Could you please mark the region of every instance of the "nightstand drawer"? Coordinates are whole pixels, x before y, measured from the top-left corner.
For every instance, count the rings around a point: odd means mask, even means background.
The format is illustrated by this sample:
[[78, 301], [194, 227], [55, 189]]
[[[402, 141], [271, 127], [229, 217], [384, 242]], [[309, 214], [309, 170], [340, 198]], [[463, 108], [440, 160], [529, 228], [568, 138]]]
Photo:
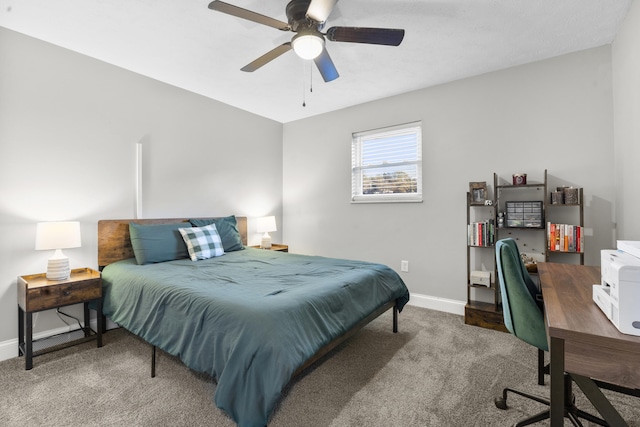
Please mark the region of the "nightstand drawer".
[[31, 289], [27, 290], [25, 311], [36, 311], [68, 305], [102, 297], [101, 280], [89, 280], [81, 282], [68, 283]]

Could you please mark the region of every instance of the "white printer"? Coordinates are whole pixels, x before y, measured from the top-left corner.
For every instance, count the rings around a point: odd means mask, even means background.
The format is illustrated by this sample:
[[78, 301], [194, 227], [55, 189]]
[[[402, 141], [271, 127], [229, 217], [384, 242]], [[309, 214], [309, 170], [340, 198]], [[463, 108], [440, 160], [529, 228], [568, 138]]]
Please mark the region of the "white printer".
[[620, 331], [625, 334], [640, 336], [640, 258], [621, 250], [601, 250], [601, 285], [593, 285], [593, 300]]

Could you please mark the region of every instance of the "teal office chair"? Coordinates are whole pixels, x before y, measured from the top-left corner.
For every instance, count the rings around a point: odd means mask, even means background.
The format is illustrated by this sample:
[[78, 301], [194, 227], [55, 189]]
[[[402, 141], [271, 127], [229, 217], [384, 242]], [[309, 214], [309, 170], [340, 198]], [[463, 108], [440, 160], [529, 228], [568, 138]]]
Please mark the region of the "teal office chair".
[[[520, 257], [516, 242], [512, 238], [499, 240], [496, 244], [496, 260], [502, 303], [504, 322], [507, 329], [515, 336], [542, 351], [548, 351], [548, 346], [543, 311], [536, 297], [538, 293], [537, 287], [531, 282], [532, 288], [527, 282], [523, 273], [524, 266]], [[575, 407], [572, 389], [572, 381], [569, 375], [565, 374], [564, 382], [565, 398], [565, 416], [576, 426], [582, 425], [578, 419], [580, 417], [602, 426], [609, 426], [606, 422]], [[536, 401], [549, 406], [549, 400], [527, 393], [509, 388], [504, 388], [501, 397], [495, 399], [495, 405], [500, 409], [507, 409], [507, 393], [510, 392]], [[517, 423], [515, 427], [525, 426], [551, 417], [548, 409]]]
[[[520, 261], [518, 265], [528, 291], [534, 299], [540, 310], [544, 310], [542, 295], [537, 286], [532, 279], [522, 260], [516, 241], [510, 238], [508, 239], [503, 239], [504, 244], [508, 245], [513, 251]], [[549, 365], [545, 365], [545, 350], [538, 348], [538, 385], [544, 385], [544, 375], [549, 373]]]

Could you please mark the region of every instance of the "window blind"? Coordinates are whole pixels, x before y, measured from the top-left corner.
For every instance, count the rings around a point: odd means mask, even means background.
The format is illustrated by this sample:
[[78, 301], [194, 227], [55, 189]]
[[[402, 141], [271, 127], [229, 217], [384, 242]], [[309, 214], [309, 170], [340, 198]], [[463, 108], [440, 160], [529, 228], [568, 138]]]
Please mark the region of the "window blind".
[[383, 202], [422, 201], [422, 150], [421, 121], [380, 129], [354, 133], [352, 139], [352, 202]]

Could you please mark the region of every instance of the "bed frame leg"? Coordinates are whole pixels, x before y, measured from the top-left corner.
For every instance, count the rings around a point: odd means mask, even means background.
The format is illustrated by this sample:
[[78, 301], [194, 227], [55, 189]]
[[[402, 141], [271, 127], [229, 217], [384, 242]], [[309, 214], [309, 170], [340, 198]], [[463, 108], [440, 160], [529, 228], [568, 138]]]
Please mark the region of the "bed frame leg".
[[398, 331], [398, 310], [397, 305], [394, 305], [393, 308], [393, 333], [397, 333]]
[[151, 367], [151, 377], [154, 378], [155, 378], [156, 372], [155, 374], [156, 356], [156, 346], [152, 346], [152, 350]]

